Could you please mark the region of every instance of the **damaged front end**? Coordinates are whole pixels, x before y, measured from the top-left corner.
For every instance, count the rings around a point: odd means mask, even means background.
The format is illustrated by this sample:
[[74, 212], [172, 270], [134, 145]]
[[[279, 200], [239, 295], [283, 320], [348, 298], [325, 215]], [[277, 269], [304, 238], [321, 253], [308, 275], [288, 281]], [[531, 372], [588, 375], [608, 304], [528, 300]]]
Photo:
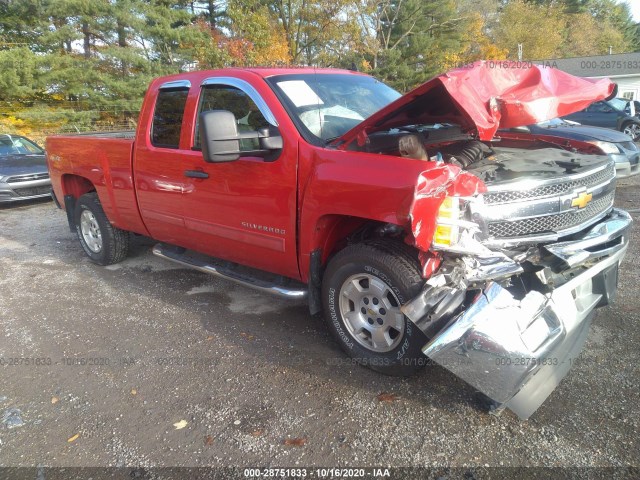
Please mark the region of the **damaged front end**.
[[[560, 382], [583, 347], [595, 309], [609, 304], [615, 298], [619, 265], [628, 248], [628, 231], [632, 221], [628, 213], [612, 208], [616, 174], [611, 164], [553, 179], [527, 179], [527, 183], [501, 182], [487, 186], [474, 182], [470, 173], [456, 170], [447, 183], [434, 190], [424, 178], [418, 186], [412, 212], [413, 231], [416, 244], [423, 252], [423, 264], [431, 273], [421, 293], [401, 309], [430, 339], [423, 353], [493, 400], [497, 411], [507, 407], [524, 420], [532, 415]], [[433, 211], [437, 211], [434, 222], [425, 222], [424, 218], [434, 218]]]

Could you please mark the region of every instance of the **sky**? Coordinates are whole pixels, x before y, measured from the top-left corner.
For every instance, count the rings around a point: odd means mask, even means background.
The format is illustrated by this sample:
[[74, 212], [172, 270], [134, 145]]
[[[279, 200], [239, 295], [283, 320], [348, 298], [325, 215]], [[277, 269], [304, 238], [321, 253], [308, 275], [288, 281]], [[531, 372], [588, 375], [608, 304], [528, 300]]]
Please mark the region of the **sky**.
[[634, 17], [635, 22], [636, 21], [640, 21], [640, 0], [622, 0], [624, 1], [628, 4]]

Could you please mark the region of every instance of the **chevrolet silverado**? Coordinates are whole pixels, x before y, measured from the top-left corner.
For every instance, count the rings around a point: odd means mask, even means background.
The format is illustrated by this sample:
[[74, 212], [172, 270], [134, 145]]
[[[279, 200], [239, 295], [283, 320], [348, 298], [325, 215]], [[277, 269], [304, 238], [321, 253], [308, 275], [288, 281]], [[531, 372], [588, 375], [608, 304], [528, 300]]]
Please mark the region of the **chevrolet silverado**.
[[409, 375], [431, 360], [443, 366], [487, 396], [496, 412], [506, 408], [527, 419], [558, 384], [583, 346], [595, 309], [609, 304], [615, 298], [619, 265], [627, 250], [630, 215], [613, 207], [616, 180], [614, 163], [606, 156], [593, 155], [589, 144], [558, 145], [536, 139], [501, 138], [496, 132], [569, 114], [615, 95], [615, 85], [608, 80], [580, 79], [542, 65], [524, 69], [481, 62], [440, 75], [403, 96], [370, 76], [345, 70], [305, 68], [256, 68], [190, 72], [153, 80], [145, 96], [136, 132], [48, 137], [46, 147], [54, 197], [88, 257], [100, 266], [120, 262], [127, 256], [131, 232], [157, 239], [154, 255], [282, 297], [307, 300], [312, 314], [323, 311], [327, 326], [346, 353], [360, 363], [387, 374]]

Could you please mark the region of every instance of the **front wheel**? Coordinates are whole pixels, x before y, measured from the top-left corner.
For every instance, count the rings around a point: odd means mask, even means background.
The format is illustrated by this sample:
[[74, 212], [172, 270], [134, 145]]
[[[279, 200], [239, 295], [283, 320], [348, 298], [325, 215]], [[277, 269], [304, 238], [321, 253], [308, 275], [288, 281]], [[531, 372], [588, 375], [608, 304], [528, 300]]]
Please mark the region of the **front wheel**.
[[631, 137], [633, 141], [640, 141], [640, 125], [639, 125], [635, 123], [628, 123], [623, 126], [622, 132]]
[[95, 192], [91, 192], [81, 196], [78, 200], [75, 211], [75, 221], [77, 236], [85, 252], [94, 263], [101, 265], [108, 265], [120, 262], [127, 256], [129, 247], [129, 233], [111, 225], [105, 213]]
[[427, 362], [420, 349], [427, 343], [427, 338], [413, 323], [402, 314], [400, 307], [419, 293], [424, 282], [420, 275], [418, 261], [405, 245], [393, 242], [378, 242], [352, 245], [339, 252], [329, 263], [323, 278], [323, 301], [326, 321], [330, 330], [345, 352], [357, 362], [385, 374], [401, 376], [407, 376], [420, 369]]

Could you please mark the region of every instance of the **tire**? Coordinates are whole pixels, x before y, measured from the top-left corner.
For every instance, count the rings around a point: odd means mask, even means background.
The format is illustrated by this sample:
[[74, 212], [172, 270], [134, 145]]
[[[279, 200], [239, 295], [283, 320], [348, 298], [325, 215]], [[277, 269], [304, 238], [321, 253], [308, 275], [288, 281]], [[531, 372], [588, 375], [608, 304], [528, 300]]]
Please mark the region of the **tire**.
[[130, 238], [128, 232], [117, 228], [112, 225], [106, 216], [96, 193], [90, 192], [80, 197], [77, 202], [74, 217], [78, 239], [88, 257], [95, 263], [103, 266], [117, 263], [125, 259], [128, 253]]
[[348, 246], [334, 256], [329, 263], [323, 277], [322, 296], [326, 323], [343, 350], [355, 361], [376, 371], [389, 375], [408, 376], [421, 369], [427, 362], [421, 350], [429, 339], [408, 319], [399, 310], [400, 306], [412, 299], [421, 291], [424, 281], [421, 276], [417, 257], [412, 250], [400, 242], [375, 241]]
[[631, 137], [634, 142], [640, 141], [640, 125], [630, 122], [626, 122], [622, 127], [621, 131]]

